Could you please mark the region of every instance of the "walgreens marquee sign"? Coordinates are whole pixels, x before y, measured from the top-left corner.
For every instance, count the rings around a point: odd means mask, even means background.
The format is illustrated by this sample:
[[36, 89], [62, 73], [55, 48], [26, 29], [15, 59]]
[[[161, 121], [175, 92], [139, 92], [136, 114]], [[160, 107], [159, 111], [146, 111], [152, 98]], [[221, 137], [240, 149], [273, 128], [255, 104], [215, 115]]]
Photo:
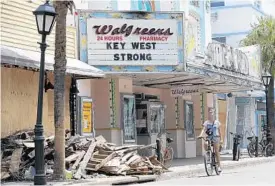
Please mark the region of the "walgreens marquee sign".
[[178, 49], [177, 26], [177, 21], [172, 19], [154, 20], [148, 20], [140, 19], [138, 20], [128, 19], [88, 18], [87, 21], [87, 29], [88, 63], [91, 65], [178, 65]]

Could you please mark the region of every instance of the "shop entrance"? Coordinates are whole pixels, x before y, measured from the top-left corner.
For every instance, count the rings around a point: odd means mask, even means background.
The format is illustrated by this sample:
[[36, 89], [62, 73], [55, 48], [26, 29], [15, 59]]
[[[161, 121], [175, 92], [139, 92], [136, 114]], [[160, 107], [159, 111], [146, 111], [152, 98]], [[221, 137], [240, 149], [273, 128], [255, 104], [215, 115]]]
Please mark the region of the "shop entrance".
[[[166, 106], [161, 102], [160, 101], [157, 96], [148, 95], [140, 94], [136, 94], [136, 117], [137, 127], [136, 125], [137, 133], [137, 144], [142, 145], [147, 145], [151, 144], [156, 143], [156, 140], [159, 136], [161, 139], [162, 145], [165, 146], [167, 142], [163, 139], [166, 139], [165, 126], [165, 108]], [[149, 156], [153, 154], [154, 153], [154, 149], [147, 149], [140, 152], [143, 155]]]

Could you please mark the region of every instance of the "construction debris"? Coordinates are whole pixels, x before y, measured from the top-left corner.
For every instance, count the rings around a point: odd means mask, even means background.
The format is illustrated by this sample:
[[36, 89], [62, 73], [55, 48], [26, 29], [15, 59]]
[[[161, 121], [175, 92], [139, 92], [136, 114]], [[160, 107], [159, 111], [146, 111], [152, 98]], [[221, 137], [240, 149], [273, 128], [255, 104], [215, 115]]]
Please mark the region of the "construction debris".
[[[77, 179], [92, 177], [92, 176], [100, 174], [111, 175], [122, 175], [145, 174], [159, 174], [167, 169], [159, 162], [155, 156], [149, 157], [143, 157], [138, 154], [138, 150], [150, 147], [151, 145], [147, 146], [135, 145], [121, 146], [117, 147], [115, 144], [109, 143], [101, 136], [95, 138], [80, 136], [69, 136], [69, 132], [67, 130], [66, 135], [65, 160], [66, 164], [66, 173], [67, 177]], [[5, 138], [1, 139], [1, 153], [1, 180], [8, 179], [15, 179], [20, 180], [33, 179], [35, 172], [35, 161], [34, 140], [33, 142], [34, 132], [20, 132]], [[54, 157], [54, 136], [45, 139], [45, 154], [44, 154], [46, 174], [50, 177], [53, 173]]]

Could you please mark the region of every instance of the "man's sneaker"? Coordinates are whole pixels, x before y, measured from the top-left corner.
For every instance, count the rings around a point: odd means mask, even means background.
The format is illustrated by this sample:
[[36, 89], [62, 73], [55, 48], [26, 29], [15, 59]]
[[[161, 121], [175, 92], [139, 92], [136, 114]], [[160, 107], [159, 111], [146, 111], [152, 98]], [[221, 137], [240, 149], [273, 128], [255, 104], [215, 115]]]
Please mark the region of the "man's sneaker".
[[222, 170], [219, 166], [218, 168], [218, 172], [222, 172]]

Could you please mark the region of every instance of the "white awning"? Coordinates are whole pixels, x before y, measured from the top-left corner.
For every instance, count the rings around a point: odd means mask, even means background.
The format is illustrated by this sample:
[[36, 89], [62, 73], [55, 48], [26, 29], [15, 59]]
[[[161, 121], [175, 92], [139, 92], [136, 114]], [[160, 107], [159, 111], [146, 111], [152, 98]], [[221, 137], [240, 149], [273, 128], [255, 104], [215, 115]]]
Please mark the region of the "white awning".
[[247, 94], [251, 96], [252, 97], [265, 97], [265, 92], [263, 91], [247, 91]]
[[[33, 68], [38, 69], [40, 68], [40, 52], [29, 51], [11, 47], [3, 46], [1, 46], [1, 64], [17, 65], [17, 66]], [[79, 60], [70, 58], [67, 58], [67, 67], [66, 72], [70, 74], [72, 74], [91, 77], [98, 77], [96, 78], [104, 77], [104, 75], [103, 71], [87, 64]], [[45, 69], [53, 71], [54, 67], [53, 68], [54, 62], [54, 57], [55, 56], [46, 54], [45, 57]]]

